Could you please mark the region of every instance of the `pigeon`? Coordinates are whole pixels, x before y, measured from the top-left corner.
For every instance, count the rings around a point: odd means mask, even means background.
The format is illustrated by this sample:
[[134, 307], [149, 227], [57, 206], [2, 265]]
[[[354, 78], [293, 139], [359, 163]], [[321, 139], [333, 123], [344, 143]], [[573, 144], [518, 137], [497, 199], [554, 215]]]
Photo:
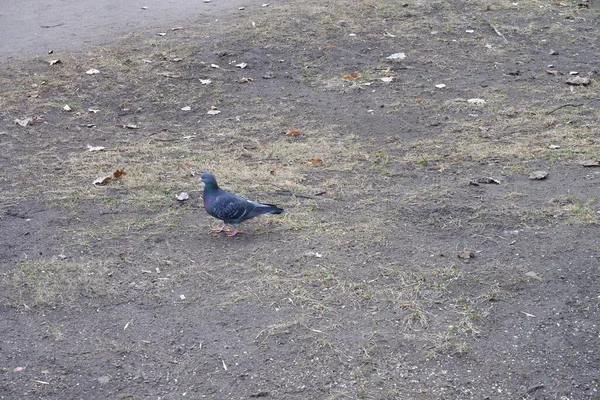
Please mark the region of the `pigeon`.
[[223, 225], [219, 228], [211, 230], [215, 232], [224, 232], [226, 224], [232, 225], [234, 230], [226, 233], [229, 236], [236, 236], [239, 232], [238, 227], [241, 222], [263, 214], [281, 214], [284, 210], [272, 204], [265, 204], [248, 200], [244, 198], [223, 190], [219, 188], [215, 177], [209, 173], [202, 173], [201, 180], [204, 184], [203, 198], [205, 211], [212, 216], [223, 221]]

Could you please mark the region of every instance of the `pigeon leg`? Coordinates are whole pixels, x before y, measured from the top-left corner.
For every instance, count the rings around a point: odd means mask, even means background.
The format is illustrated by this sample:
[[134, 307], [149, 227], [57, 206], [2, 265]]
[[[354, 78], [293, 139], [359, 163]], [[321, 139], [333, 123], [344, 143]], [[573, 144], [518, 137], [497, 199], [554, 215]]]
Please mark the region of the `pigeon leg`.
[[224, 224], [219, 228], [216, 228], [210, 230], [213, 232], [223, 232], [225, 230], [226, 224]]

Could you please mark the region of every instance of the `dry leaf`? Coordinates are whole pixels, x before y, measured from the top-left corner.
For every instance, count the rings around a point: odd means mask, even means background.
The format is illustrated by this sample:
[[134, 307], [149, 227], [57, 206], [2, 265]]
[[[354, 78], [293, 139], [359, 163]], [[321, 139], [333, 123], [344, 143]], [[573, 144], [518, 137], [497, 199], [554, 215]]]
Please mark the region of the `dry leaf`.
[[406, 57], [405, 53], [399, 52], [401, 53], [395, 53], [385, 58], [392, 60], [402, 60], [406, 58]]
[[578, 86], [581, 85], [586, 86], [590, 84], [590, 80], [588, 77], [574, 76], [573, 77], [566, 80], [566, 84]]
[[317, 158], [313, 158], [311, 161], [311, 163], [315, 166], [319, 167], [324, 166], [324, 163], [322, 159], [318, 157]]
[[181, 192], [181, 193], [175, 196], [178, 201], [184, 201], [189, 199], [189, 197], [188, 193], [184, 192]]
[[162, 72], [157, 74], [165, 77], [177, 79], [177, 78], [181, 78], [181, 75], [179, 74], [168, 72]]
[[113, 174], [114, 179], [119, 179], [123, 176], [128, 174], [123, 170], [116, 170]]
[[15, 119], [14, 122], [18, 125], [22, 127], [26, 127], [33, 122], [33, 118], [29, 117], [22, 119]]
[[108, 184], [109, 181], [113, 179], [112, 176], [106, 176], [96, 179], [93, 183], [93, 185], [98, 186], [102, 186]]
[[292, 130], [290, 131], [286, 133], [285, 132], [285, 136], [292, 137], [292, 136], [296, 136], [300, 135], [300, 132], [297, 130]]
[[88, 151], [92, 152], [101, 151], [105, 150], [105, 147], [101, 146], [95, 146], [87, 145], [88, 149]]
[[484, 99], [476, 98], [472, 98], [467, 100], [467, 102], [471, 104], [483, 105], [487, 103], [486, 102]]
[[352, 73], [343, 76], [341, 77], [345, 80], [354, 80], [359, 79], [362, 75], [359, 73]]

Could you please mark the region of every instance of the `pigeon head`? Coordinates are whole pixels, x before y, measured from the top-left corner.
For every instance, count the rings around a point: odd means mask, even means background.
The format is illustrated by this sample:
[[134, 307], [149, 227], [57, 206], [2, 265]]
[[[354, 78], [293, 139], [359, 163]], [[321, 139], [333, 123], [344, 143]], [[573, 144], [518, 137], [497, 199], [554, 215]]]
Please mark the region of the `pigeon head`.
[[207, 173], [203, 173], [200, 180], [205, 184], [205, 188], [215, 190], [213, 189], [218, 189], [218, 185], [216, 179], [213, 174]]

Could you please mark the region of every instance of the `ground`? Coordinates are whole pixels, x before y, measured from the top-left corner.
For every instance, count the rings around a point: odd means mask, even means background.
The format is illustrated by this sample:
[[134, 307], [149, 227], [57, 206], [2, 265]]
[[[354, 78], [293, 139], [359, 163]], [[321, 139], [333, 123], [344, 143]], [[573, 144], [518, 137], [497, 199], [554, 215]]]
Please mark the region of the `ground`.
[[[600, 314], [598, 225], [600, 221], [600, 140], [598, 84], [598, 3], [591, 1], [463, 1], [305, 0], [247, 4], [246, 9], [229, 8], [217, 19], [193, 16], [157, 31], [142, 29], [108, 45], [84, 47], [81, 51], [10, 59], [0, 70], [0, 263], [0, 399], [202, 399], [600, 399]], [[260, 217], [242, 224], [243, 233], [234, 237], [209, 232], [219, 223], [203, 211], [199, 174], [212, 171], [222, 187], [251, 199], [280, 205], [286, 214]], [[589, 84], [567, 85], [574, 76], [589, 79]], [[545, 179], [529, 179], [534, 171], [547, 171]], [[185, 191], [189, 200], [175, 199]], [[404, 52], [404, 59], [387, 58]]]

